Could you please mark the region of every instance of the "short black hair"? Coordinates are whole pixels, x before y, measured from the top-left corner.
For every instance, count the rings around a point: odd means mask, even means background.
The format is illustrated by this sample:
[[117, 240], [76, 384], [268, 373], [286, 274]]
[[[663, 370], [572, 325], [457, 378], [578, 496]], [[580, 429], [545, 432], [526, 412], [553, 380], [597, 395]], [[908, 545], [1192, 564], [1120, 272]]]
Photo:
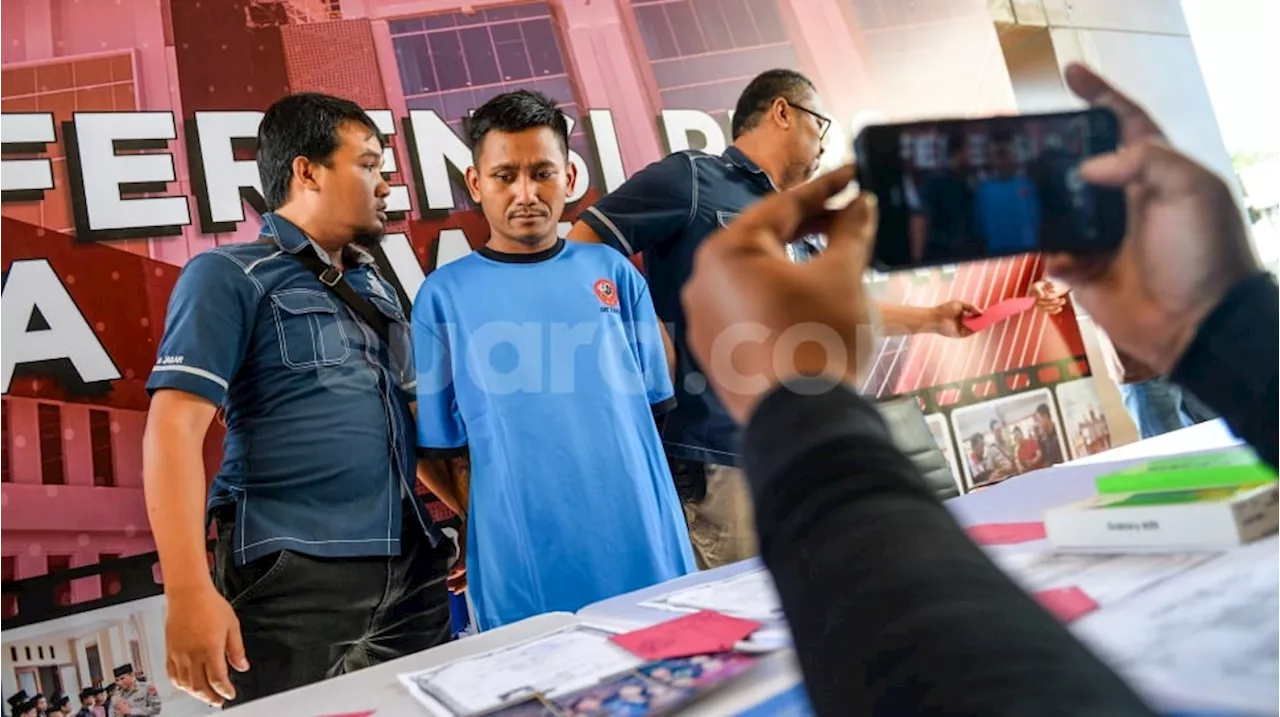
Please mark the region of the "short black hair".
[[1009, 145], [1013, 143], [1014, 139], [1012, 132], [1006, 128], [1000, 128], [992, 132], [990, 139], [992, 144]]
[[559, 139], [567, 163], [568, 159], [569, 127], [567, 116], [557, 106], [555, 101], [541, 92], [522, 89], [497, 95], [486, 102], [464, 122], [468, 142], [473, 156], [473, 161], [478, 159], [480, 149], [487, 134], [492, 131], [514, 133], [541, 127], [549, 127]]
[[272, 212], [288, 202], [293, 160], [299, 156], [326, 165], [339, 143], [338, 133], [341, 126], [349, 122], [361, 124], [374, 133], [385, 148], [386, 139], [366, 112], [354, 102], [330, 95], [309, 92], [288, 95], [272, 104], [265, 113], [258, 130], [256, 159], [267, 206]]
[[751, 80], [739, 96], [734, 112], [731, 130], [733, 140], [758, 126], [763, 115], [775, 99], [781, 97], [794, 104], [802, 103], [806, 92], [816, 92], [816, 88], [812, 81], [799, 72], [788, 69], [772, 69], [761, 73]]

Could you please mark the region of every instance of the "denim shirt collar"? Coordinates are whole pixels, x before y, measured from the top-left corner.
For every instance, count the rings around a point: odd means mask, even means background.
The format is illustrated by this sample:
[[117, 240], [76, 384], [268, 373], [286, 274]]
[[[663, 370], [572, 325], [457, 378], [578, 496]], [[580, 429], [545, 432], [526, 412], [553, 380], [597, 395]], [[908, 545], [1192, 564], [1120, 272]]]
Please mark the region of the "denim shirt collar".
[[722, 156], [732, 164], [737, 167], [751, 174], [756, 176], [756, 178], [765, 182], [775, 191], [777, 191], [773, 181], [761, 167], [747, 156], [744, 152], [735, 145], [730, 145], [725, 151]]
[[[261, 236], [270, 237], [282, 251], [291, 254], [297, 254], [309, 245], [327, 265], [331, 263], [328, 253], [295, 224], [275, 213], [267, 213], [262, 216], [263, 224]], [[375, 259], [367, 250], [351, 242], [345, 248], [359, 265], [374, 264]]]

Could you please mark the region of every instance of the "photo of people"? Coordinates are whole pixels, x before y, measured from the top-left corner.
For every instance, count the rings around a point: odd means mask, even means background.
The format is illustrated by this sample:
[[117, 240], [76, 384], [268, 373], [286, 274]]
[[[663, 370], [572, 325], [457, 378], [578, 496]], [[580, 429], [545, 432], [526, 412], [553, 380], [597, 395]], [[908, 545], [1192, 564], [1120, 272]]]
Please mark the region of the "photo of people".
[[927, 414], [925, 420], [936, 443], [948, 462], [954, 480], [960, 493], [965, 493], [964, 481], [956, 458], [956, 454], [945, 415], [940, 414]]
[[1111, 433], [1102, 408], [1101, 400], [1096, 390], [1092, 376], [1056, 385], [1055, 390], [1066, 430], [1066, 437], [1072, 458], [1079, 458], [1102, 452], [1111, 448]]
[[707, 688], [720, 684], [741, 674], [752, 668], [759, 660], [758, 656], [734, 652], [722, 653], [664, 660], [647, 665], [638, 671], [658, 682], [681, 688]]
[[952, 424], [957, 441], [965, 458], [963, 462], [969, 490], [1000, 482], [1010, 477], [1050, 466], [1065, 460], [1065, 448], [1052, 394], [1046, 388], [1027, 392], [957, 409], [952, 414]]
[[584, 689], [570, 695], [558, 697], [548, 702], [536, 697], [492, 713], [504, 717], [614, 717], [662, 714], [745, 673], [758, 663], [760, 656], [734, 652], [723, 652], [653, 662], [609, 682]]
[[995, 119], [960, 130], [957, 124], [918, 125], [901, 132], [902, 166], [911, 216], [909, 228], [912, 260], [929, 263], [945, 258], [961, 259], [1034, 251], [1046, 244], [1060, 245], [1075, 237], [1086, 239], [1093, 236], [1091, 193], [1078, 175], [1077, 164], [1090, 153], [1089, 119], [1082, 116], [1013, 121]]
[[48, 706], [38, 714], [62, 714], [52, 712], [54, 699], [66, 698], [72, 715], [85, 707], [93, 714], [108, 717], [163, 715], [167, 717], [191, 717], [212, 714], [216, 710], [174, 688], [166, 676], [164, 641], [165, 614], [163, 598], [155, 597], [6, 631], [3, 652], [3, 689], [6, 700], [26, 694], [30, 700], [42, 695]]

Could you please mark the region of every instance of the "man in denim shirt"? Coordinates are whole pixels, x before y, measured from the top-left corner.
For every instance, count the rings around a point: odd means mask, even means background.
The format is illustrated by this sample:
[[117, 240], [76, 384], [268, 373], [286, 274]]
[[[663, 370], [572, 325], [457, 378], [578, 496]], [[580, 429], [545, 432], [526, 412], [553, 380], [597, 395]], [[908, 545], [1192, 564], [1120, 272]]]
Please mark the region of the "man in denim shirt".
[[[144, 442], [144, 480], [148, 509], [165, 577], [168, 674], [179, 687], [212, 704], [237, 704], [438, 645], [449, 638], [449, 617], [444, 568], [451, 552], [414, 494], [415, 476], [412, 358], [406, 319], [392, 286], [380, 277], [370, 254], [361, 248], [383, 233], [388, 186], [381, 174], [383, 139], [368, 116], [354, 103], [323, 95], [303, 94], [283, 98], [266, 112], [259, 129], [257, 161], [268, 206], [260, 241], [208, 250], [188, 262], [172, 294], [157, 362], [147, 384], [152, 400]], [[209, 493], [207, 507], [218, 525], [212, 580], [205, 559], [205, 488], [202, 454], [205, 433], [221, 406], [227, 428], [222, 465]], [[327, 286], [338, 273], [368, 313], [363, 313]]]
[[[674, 153], [648, 166], [582, 213], [568, 236], [575, 241], [602, 242], [628, 255], [644, 252], [645, 271], [657, 314], [669, 327], [673, 347], [677, 406], [666, 418], [662, 436], [684, 501], [684, 511], [700, 568], [716, 567], [755, 556], [757, 550], [750, 495], [740, 469], [739, 428], [707, 386], [704, 373], [687, 348], [681, 290], [691, 274], [695, 252], [706, 237], [730, 223], [738, 214], [766, 196], [801, 185], [817, 172], [826, 134], [831, 125], [812, 82], [796, 71], [769, 70], [752, 79], [739, 97], [732, 124], [733, 144], [719, 157], [695, 150]], [[956, 338], [972, 334], [960, 321], [978, 310], [965, 302], [950, 301], [925, 307], [877, 304], [885, 332], [891, 334], [931, 332]], [[787, 246], [788, 257], [803, 263], [823, 250], [821, 237], [809, 237]]]

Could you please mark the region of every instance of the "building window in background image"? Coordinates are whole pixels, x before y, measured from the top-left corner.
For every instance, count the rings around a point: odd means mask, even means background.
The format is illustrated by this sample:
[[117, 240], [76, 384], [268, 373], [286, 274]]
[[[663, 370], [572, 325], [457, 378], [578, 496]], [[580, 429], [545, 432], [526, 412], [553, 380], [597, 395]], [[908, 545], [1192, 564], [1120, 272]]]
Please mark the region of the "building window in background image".
[[[2, 572], [0, 572], [0, 578], [6, 584], [12, 583], [16, 578], [16, 556], [3, 556], [2, 563]], [[5, 619], [13, 617], [17, 615], [18, 609], [17, 598], [15, 594], [3, 594], [2, 615]], [[13, 656], [14, 661], [17, 661], [16, 652]]]
[[[119, 573], [113, 572], [104, 572], [99, 576], [101, 588], [101, 597], [108, 597], [118, 594], [122, 589], [121, 579]], [[109, 563], [120, 559], [122, 554], [116, 553], [104, 553], [99, 555], [99, 564]]]
[[[577, 98], [550, 9], [547, 2], [533, 2], [466, 13], [452, 12], [388, 21], [402, 87], [409, 110], [434, 110], [460, 137], [464, 137], [463, 121], [471, 112], [498, 94], [519, 89], [537, 90], [554, 99], [574, 122], [569, 145], [591, 164], [588, 140], [584, 133]], [[473, 205], [465, 188], [458, 182], [452, 188], [456, 208]]]
[[114, 487], [116, 483], [115, 476], [110, 413], [105, 410], [89, 410], [90, 440], [92, 453], [93, 475], [93, 485], [101, 487]]
[[752, 78], [763, 71], [778, 67], [801, 68], [780, 13], [777, 0], [631, 0], [630, 4], [649, 62], [661, 109], [693, 109], [707, 112], [725, 128], [726, 143], [730, 140], [728, 113], [736, 104], [738, 96]]
[[63, 437], [61, 408], [58, 404], [39, 403], [37, 411], [42, 483], [46, 485], [66, 485], [63, 456]]
[[[70, 555], [46, 555], [47, 574], [53, 574], [70, 570], [72, 566]], [[55, 585], [53, 590], [55, 606], [68, 606], [72, 604], [72, 588], [70, 580], [66, 580]]]

